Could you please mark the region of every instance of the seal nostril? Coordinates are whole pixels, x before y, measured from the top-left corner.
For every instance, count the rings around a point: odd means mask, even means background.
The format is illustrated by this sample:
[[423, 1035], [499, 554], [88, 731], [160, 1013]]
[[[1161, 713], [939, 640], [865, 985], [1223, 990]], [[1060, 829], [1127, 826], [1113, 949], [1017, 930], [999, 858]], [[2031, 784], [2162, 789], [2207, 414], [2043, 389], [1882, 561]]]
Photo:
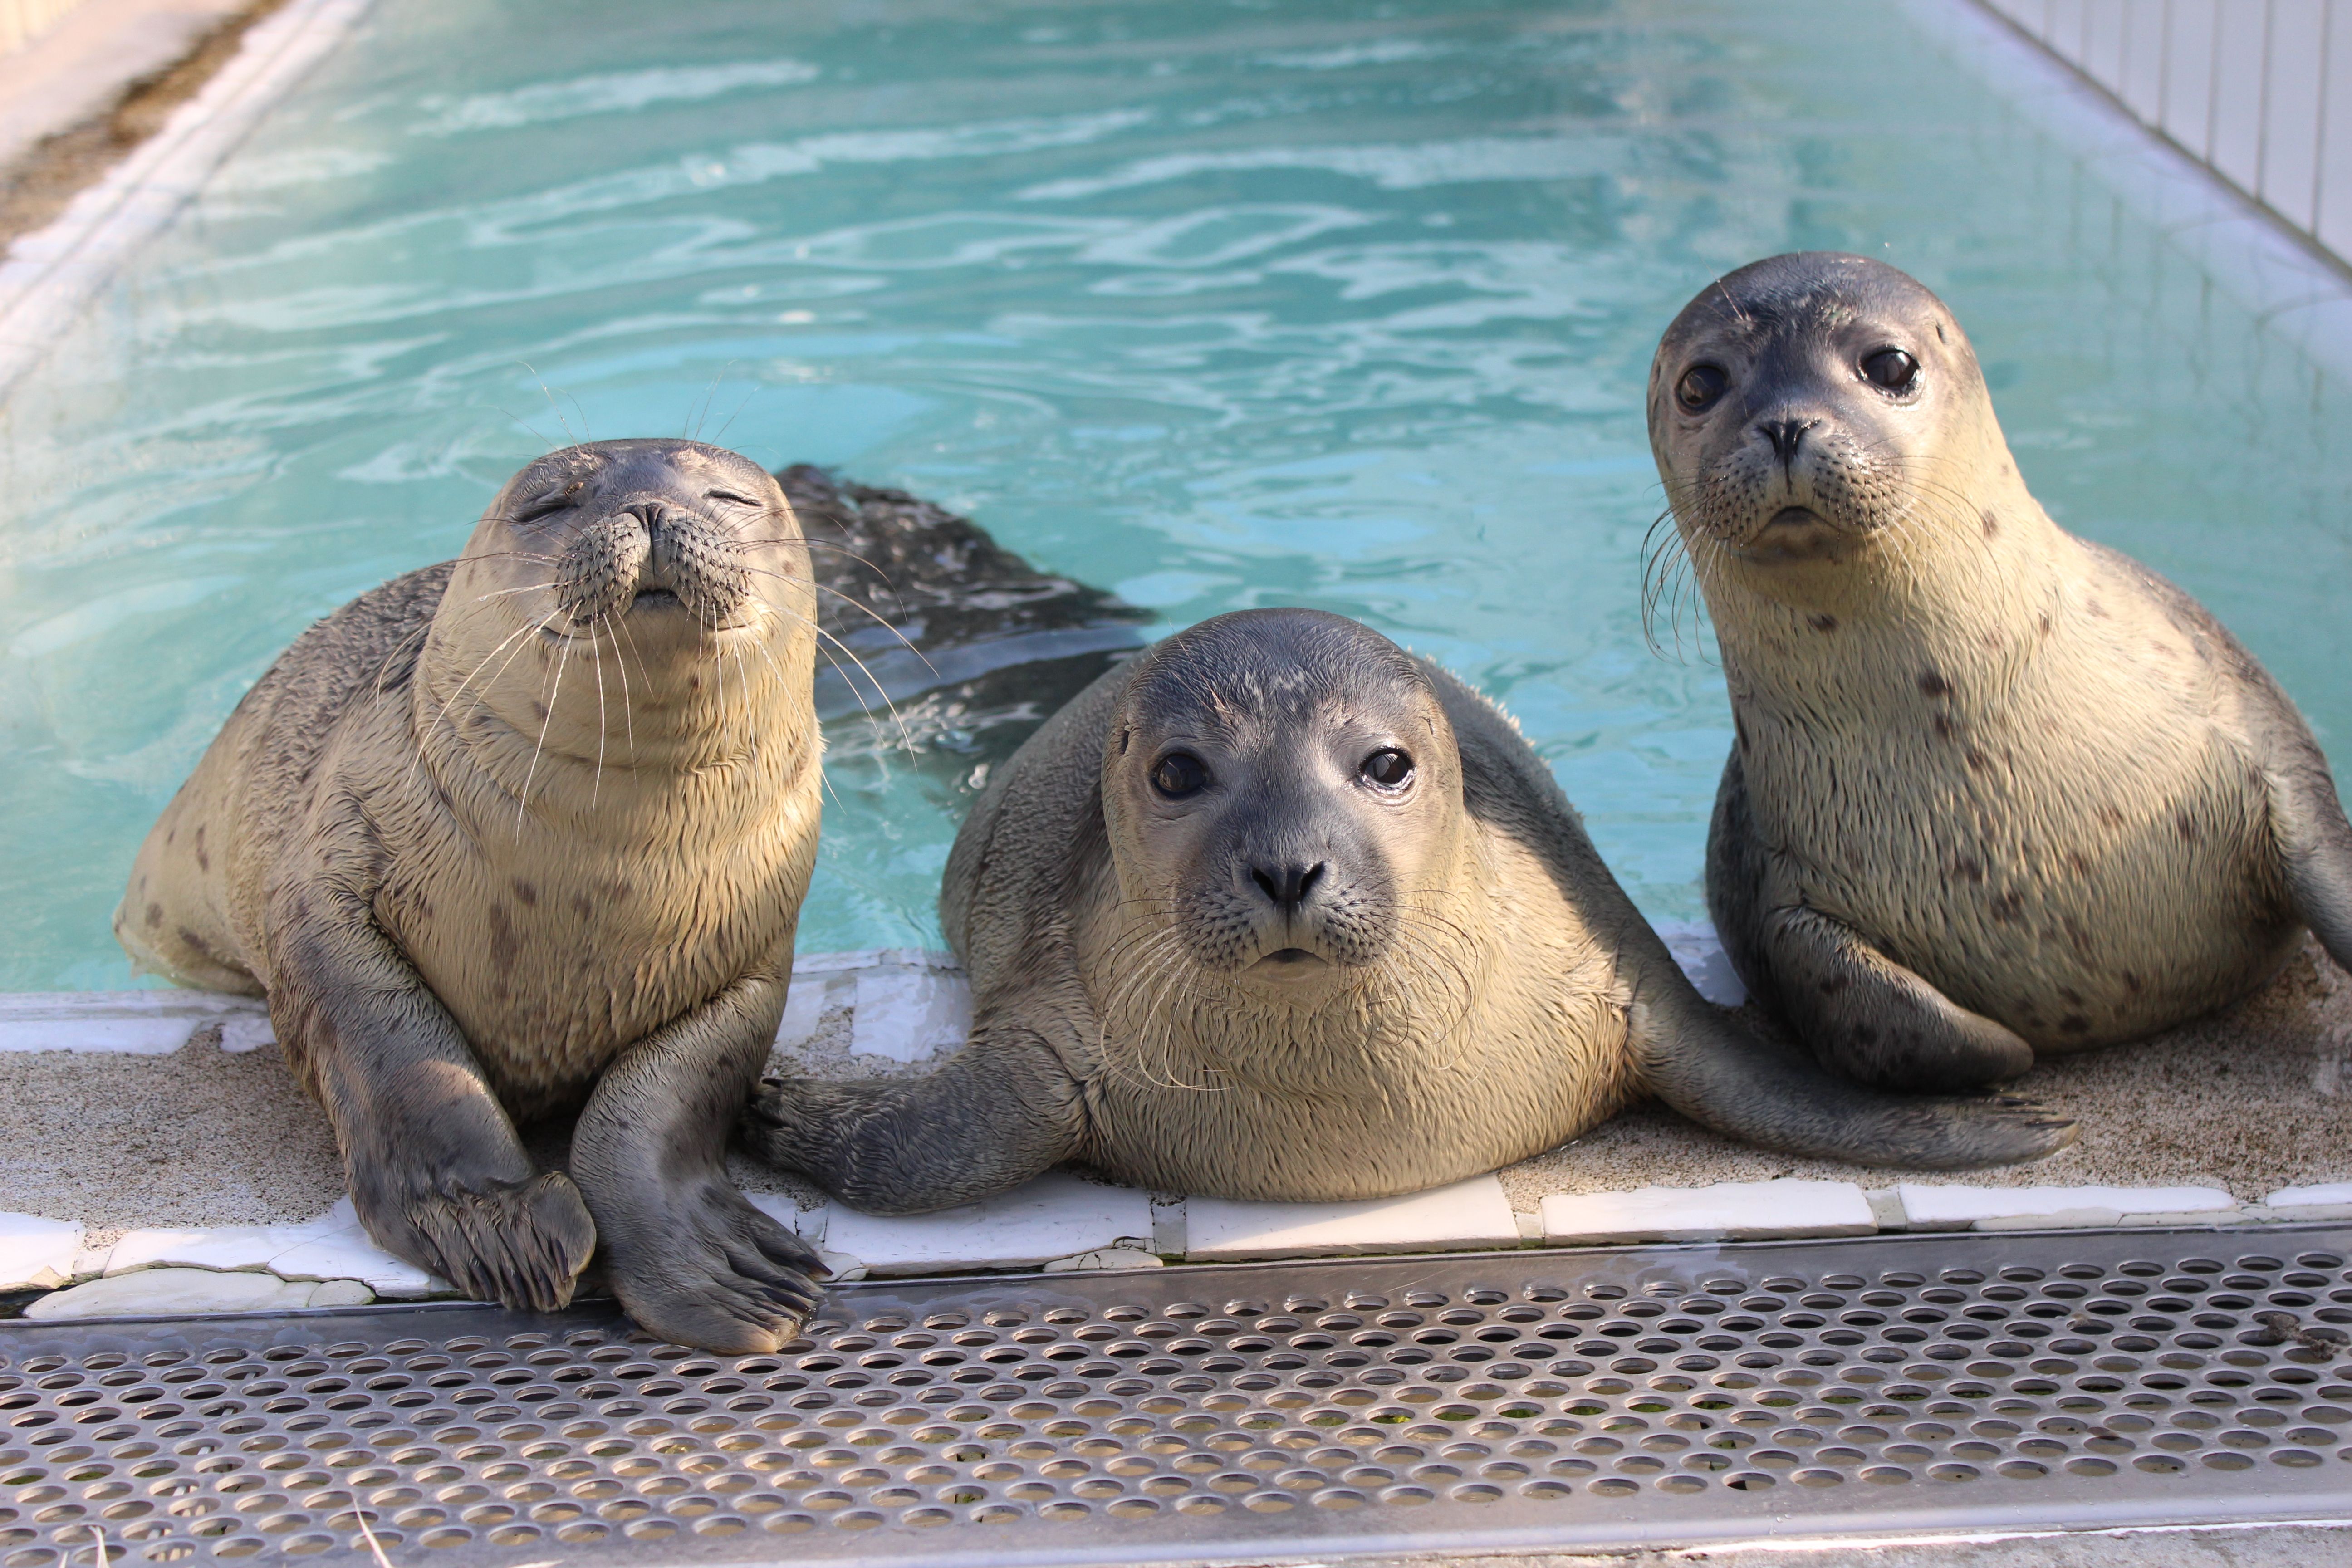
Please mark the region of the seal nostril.
[[1270, 870], [1254, 866], [1250, 872], [1251, 879], [1270, 901], [1285, 910], [1292, 910], [1304, 903], [1326, 868], [1322, 862], [1311, 867], [1282, 866]]
[[1819, 424], [1819, 419], [1789, 419], [1760, 422], [1757, 427], [1770, 446], [1776, 458], [1785, 468], [1792, 464], [1806, 433]]

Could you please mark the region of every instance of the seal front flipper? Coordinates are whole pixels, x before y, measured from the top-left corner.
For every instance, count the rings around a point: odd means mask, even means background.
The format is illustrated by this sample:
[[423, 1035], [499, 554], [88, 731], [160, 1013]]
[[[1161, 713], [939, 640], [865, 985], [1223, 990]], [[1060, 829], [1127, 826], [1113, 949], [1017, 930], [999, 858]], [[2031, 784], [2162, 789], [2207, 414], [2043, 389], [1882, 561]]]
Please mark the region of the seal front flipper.
[[969, 1203], [1013, 1187], [1083, 1152], [1085, 1121], [1079, 1089], [1057, 1054], [1034, 1031], [1007, 1020], [998, 1007], [976, 1020], [971, 1045], [937, 1071], [920, 1078], [842, 1083], [770, 1078], [762, 1081], [740, 1131], [746, 1150], [771, 1164], [806, 1174], [830, 1193], [865, 1212], [881, 1215], [919, 1214]]
[[362, 899], [304, 882], [282, 890], [271, 909], [280, 944], [269, 999], [273, 1026], [291, 1064], [310, 1080], [337, 1134], [356, 1212], [367, 1234], [387, 1250], [446, 1279], [469, 1296], [520, 1309], [551, 1311], [566, 1306], [597, 1236], [582, 1197], [565, 1175], [536, 1171], [456, 1023], [411, 964], [375, 927]]
[[638, 1324], [664, 1339], [724, 1353], [766, 1353], [791, 1341], [814, 1307], [821, 1262], [810, 1245], [752, 1206], [727, 1179], [723, 1156], [727, 1132], [757, 1079], [782, 1016], [789, 976], [789, 938], [783, 953], [677, 1020], [625, 1048], [604, 1071], [574, 1131], [571, 1167], [608, 1247], [608, 1265], [616, 1295]]
[[1956, 1091], [2022, 1074], [2033, 1064], [2032, 1047], [2002, 1025], [1956, 1005], [1916, 973], [1888, 958], [1852, 929], [1809, 908], [1785, 907], [1766, 911], [1756, 932], [1783, 1008], [1800, 1035], [1812, 1041], [1827, 1063], [1864, 1084], [1926, 1091]]
[[[1747, 1031], [1696, 994], [1678, 973], [1638, 985], [1629, 1018], [1631, 1041], [1645, 1085], [1675, 1110], [1727, 1136], [1785, 1152], [1874, 1166], [1944, 1170], [1979, 1168], [2040, 1159], [2074, 1142], [2080, 1129], [2072, 1119], [2013, 1097], [1969, 1099], [1886, 1094], [1836, 1078], [1799, 1056]], [[1661, 943], [1655, 961], [1672, 967]]]

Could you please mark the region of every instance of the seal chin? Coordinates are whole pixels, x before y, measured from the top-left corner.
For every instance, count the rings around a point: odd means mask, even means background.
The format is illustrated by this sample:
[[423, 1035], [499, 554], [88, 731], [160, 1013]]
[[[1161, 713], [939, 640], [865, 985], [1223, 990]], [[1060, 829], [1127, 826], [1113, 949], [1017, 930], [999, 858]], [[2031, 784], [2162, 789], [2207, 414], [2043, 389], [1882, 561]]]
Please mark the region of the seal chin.
[[1808, 507], [1789, 506], [1780, 509], [1759, 528], [1741, 540], [1728, 542], [1727, 549], [1743, 560], [1767, 564], [1836, 558], [1856, 543], [1854, 531], [1831, 521]]

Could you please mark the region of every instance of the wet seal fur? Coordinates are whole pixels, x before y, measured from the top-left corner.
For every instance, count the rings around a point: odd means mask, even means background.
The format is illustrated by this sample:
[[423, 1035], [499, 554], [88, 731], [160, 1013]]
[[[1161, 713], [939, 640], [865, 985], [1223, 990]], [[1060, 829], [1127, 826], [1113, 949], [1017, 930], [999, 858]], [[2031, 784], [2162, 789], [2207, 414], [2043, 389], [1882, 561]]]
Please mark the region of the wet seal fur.
[[1971, 346], [1946, 305], [1903, 272], [1864, 258], [1818, 252], [1761, 260], [1708, 287], [1671, 324], [1654, 359], [1648, 401], [1650, 435], [1677, 528], [1715, 623], [1738, 735], [1721, 782], [1706, 856], [1708, 902], [1731, 959], [1751, 990], [1848, 1075], [1875, 1085], [1950, 1089], [2014, 1076], [2037, 1058], [2137, 1039], [2227, 1005], [2268, 979], [2309, 926], [2340, 967], [2352, 961], [2352, 837], [2325, 760], [2293, 703], [2247, 651], [2188, 595], [2118, 552], [2063, 532], [2029, 494], [2002, 436]]
[[[693, 442], [649, 440], [574, 446], [531, 462], [494, 500], [459, 559], [395, 578], [305, 631], [243, 700], [142, 847], [115, 929], [135, 960], [187, 985], [265, 995], [286, 1057], [333, 1122], [360, 1219], [376, 1242], [477, 1297], [545, 1310], [563, 1306], [598, 1242], [621, 1302], [651, 1332], [716, 1351], [768, 1351], [791, 1339], [814, 1301], [812, 1249], [751, 1205], [725, 1178], [724, 1142], [770, 1052], [786, 996], [797, 912], [814, 865], [822, 747], [811, 700], [815, 605], [807, 554], [785, 498], [764, 470], [733, 453]], [[569, 1174], [534, 1170], [513, 1123], [578, 1108]]]
[[849, 1083], [764, 1082], [744, 1128], [749, 1150], [875, 1213], [923, 1212], [975, 1199], [1072, 1160], [1138, 1186], [1253, 1199], [1338, 1200], [1414, 1192], [1495, 1168], [1563, 1142], [1646, 1089], [1710, 1127], [1777, 1149], [1881, 1163], [1958, 1167], [2034, 1158], [2072, 1139], [2073, 1125], [2014, 1101], [1941, 1102], [1866, 1092], [1750, 1037], [1697, 994], [1601, 861], [1550, 773], [1500, 711], [1447, 673], [1350, 620], [1307, 610], [1224, 615], [1177, 635], [1102, 678], [1044, 726], [992, 780], [956, 840], [942, 891], [943, 925], [975, 985], [975, 1021], [969, 1047], [927, 1078]]

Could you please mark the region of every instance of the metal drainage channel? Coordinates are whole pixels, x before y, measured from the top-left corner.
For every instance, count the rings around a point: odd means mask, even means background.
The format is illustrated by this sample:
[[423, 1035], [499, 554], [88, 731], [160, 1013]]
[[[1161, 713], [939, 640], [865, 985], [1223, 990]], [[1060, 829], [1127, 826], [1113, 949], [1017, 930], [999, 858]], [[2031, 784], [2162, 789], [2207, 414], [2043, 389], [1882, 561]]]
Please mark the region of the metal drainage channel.
[[805, 1338], [776, 1354], [723, 1358], [651, 1342], [604, 1309], [537, 1318], [467, 1306], [168, 1321], [0, 1325], [0, 1568], [270, 1557], [371, 1549], [402, 1563], [783, 1558], [919, 1563], [1111, 1563], [1424, 1549], [1557, 1549], [1823, 1531], [2307, 1518], [2352, 1512], [2352, 1351], [2318, 1334], [2276, 1340], [2252, 1314], [2286, 1310], [2308, 1328], [2352, 1321], [2352, 1228], [1930, 1236], [1825, 1242], [1507, 1253], [861, 1284], [835, 1289]]

